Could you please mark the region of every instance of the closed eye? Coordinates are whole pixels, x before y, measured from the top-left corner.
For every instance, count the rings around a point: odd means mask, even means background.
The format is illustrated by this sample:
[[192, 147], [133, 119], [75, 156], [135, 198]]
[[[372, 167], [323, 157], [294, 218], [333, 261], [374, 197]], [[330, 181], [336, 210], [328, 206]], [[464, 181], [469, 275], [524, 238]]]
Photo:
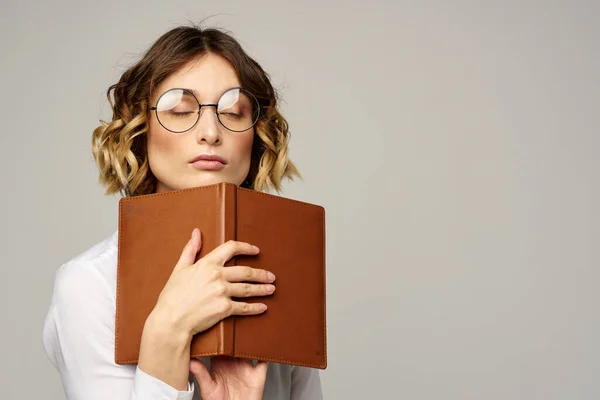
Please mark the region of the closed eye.
[[219, 115], [232, 116], [237, 117], [241, 117], [241, 115], [239, 114], [228, 112], [219, 112]]
[[191, 114], [195, 114], [196, 112], [191, 111], [181, 112], [171, 111], [168, 113], [174, 116], [186, 116]]

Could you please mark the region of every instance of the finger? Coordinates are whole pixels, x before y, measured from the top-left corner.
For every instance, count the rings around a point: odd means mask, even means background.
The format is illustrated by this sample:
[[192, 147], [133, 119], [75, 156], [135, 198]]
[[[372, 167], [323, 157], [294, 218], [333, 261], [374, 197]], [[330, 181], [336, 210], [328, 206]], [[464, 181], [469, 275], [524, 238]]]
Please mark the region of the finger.
[[223, 269], [223, 278], [229, 282], [250, 282], [271, 283], [276, 279], [275, 275], [270, 272], [263, 269], [259, 269], [253, 268], [246, 266], [231, 266]]
[[256, 365], [255, 368], [255, 370], [261, 377], [266, 378], [266, 376], [268, 368], [268, 364], [270, 364], [266, 361], [263, 361], [259, 360]]
[[216, 387], [217, 383], [213, 379], [211, 375], [208, 370], [201, 361], [194, 359], [190, 359], [190, 371], [195, 377], [199, 385], [202, 389], [202, 393], [210, 393], [214, 391]]
[[262, 313], [267, 310], [267, 306], [262, 303], [251, 303], [235, 301], [231, 301], [231, 315], [257, 315]]
[[191, 237], [184, 247], [175, 268], [180, 268], [189, 266], [195, 263], [196, 256], [201, 247], [202, 242], [201, 237], [200, 231], [196, 228], [193, 229]]
[[235, 297], [239, 298], [259, 296], [266, 296], [272, 294], [275, 290], [275, 286], [271, 284], [263, 284], [241, 283], [233, 283], [228, 285], [228, 295], [231, 297]]
[[231, 240], [222, 244], [209, 253], [206, 257], [215, 262], [223, 265], [234, 256], [239, 255], [253, 255], [258, 254], [259, 250], [257, 247], [245, 242]]

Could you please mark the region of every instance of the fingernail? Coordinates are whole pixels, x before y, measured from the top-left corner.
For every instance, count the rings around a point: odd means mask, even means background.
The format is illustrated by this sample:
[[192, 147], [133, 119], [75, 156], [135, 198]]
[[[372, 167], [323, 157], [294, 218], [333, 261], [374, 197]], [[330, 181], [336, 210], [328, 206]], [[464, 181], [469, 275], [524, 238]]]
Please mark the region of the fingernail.
[[265, 311], [267, 308], [268, 307], [264, 304], [260, 304], [259, 306], [259, 310], [261, 311]]
[[275, 281], [276, 278], [274, 274], [270, 272], [268, 272], [268, 277], [270, 281]]
[[259, 250], [259, 248], [255, 245], [253, 245], [253, 247], [255, 250]]
[[194, 240], [196, 238], [197, 232], [195, 227], [192, 232], [191, 239]]
[[269, 285], [267, 286], [267, 290], [270, 294], [271, 293], [275, 291], [275, 286], [273, 285]]

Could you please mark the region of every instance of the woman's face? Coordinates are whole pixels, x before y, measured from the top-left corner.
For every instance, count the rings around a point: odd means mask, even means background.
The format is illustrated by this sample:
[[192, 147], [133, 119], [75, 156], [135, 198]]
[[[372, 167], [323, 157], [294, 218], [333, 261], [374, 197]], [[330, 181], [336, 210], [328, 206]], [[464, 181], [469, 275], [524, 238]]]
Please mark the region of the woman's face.
[[[231, 132], [221, 125], [215, 113], [215, 107], [202, 107], [198, 122], [192, 129], [182, 133], [173, 133], [162, 126], [157, 119], [155, 111], [151, 111], [147, 136], [147, 148], [150, 168], [157, 180], [156, 193], [189, 188], [224, 182], [240, 185], [245, 179], [249, 171], [254, 133], [254, 127], [242, 132]], [[172, 74], [160, 84], [152, 97], [150, 106], [156, 106], [158, 98], [166, 91], [173, 88], [186, 88], [193, 91], [201, 104], [216, 104], [222, 94], [228, 89], [241, 86], [235, 71], [227, 61], [218, 55], [208, 53], [202, 57], [188, 64]], [[201, 155], [217, 155], [225, 161], [223, 165], [213, 162], [192, 162]]]

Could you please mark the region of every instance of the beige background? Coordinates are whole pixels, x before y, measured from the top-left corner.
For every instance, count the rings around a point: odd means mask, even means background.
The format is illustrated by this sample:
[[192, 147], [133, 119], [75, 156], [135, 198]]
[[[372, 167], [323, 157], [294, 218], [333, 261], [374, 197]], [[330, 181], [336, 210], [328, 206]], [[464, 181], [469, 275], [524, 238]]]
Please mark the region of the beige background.
[[291, 155], [306, 179], [286, 185], [285, 196], [323, 204], [327, 210], [329, 368], [321, 374], [327, 399], [600, 399], [600, 271], [599, 163], [600, 46], [599, 2], [591, 1], [362, 1], [229, 1], [72, 1], [32, 2], [3, 0], [0, 13], [0, 87], [2, 206], [0, 294], [0, 398], [64, 399], [59, 377], [43, 353], [41, 335], [56, 268], [116, 230], [118, 197], [103, 197], [90, 150], [90, 136], [99, 119], [108, 117], [104, 91], [159, 35], [178, 24], [215, 15], [207, 23], [229, 29], [272, 76], [285, 101], [283, 108], [292, 129]]

